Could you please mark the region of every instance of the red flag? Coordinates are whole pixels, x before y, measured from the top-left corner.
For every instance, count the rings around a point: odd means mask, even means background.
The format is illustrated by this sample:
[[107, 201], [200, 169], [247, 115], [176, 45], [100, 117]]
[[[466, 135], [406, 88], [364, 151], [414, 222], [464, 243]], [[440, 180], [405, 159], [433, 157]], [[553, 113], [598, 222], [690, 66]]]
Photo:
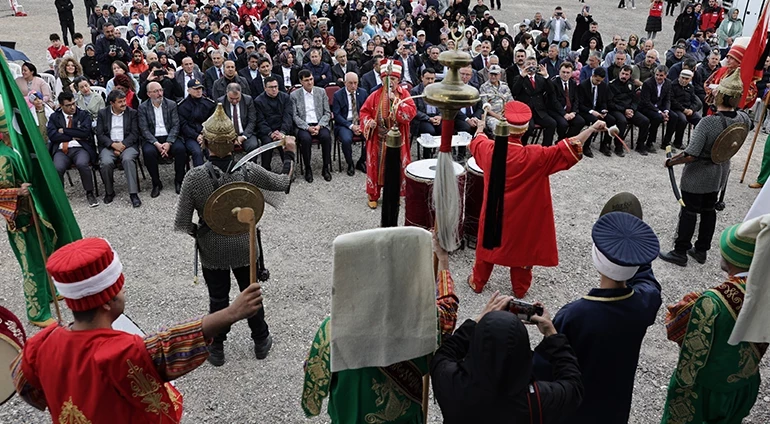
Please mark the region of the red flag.
[[752, 96], [747, 97], [749, 93], [751, 84], [761, 79], [763, 75], [763, 70], [765, 61], [768, 55], [768, 48], [767, 43], [770, 24], [768, 9], [770, 2], [765, 2], [763, 9], [752, 36], [746, 49], [745, 54], [741, 63], [741, 79], [743, 83], [744, 89], [739, 108], [751, 107], [758, 96], [760, 96], [764, 93], [752, 93]]

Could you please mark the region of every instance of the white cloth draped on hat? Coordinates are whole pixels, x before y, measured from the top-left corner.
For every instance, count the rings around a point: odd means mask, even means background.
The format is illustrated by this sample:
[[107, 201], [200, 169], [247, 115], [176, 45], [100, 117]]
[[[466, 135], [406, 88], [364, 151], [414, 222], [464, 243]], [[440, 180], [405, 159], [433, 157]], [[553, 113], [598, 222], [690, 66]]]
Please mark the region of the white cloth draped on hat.
[[735, 345], [743, 341], [759, 343], [770, 343], [770, 308], [766, 307], [770, 304], [770, 213], [752, 219], [741, 225], [738, 231], [738, 236], [748, 238], [756, 238], [754, 254], [748, 274], [743, 304], [728, 342], [730, 345]]
[[594, 243], [592, 250], [592, 256], [593, 262], [597, 270], [603, 275], [615, 281], [626, 281], [635, 275], [639, 268], [639, 266], [624, 266], [614, 263], [598, 250], [598, 249]]
[[109, 266], [97, 274], [84, 280], [71, 283], [64, 283], [54, 280], [55, 287], [62, 296], [68, 299], [81, 299], [99, 293], [113, 285], [119, 278], [122, 272], [122, 264], [119, 259], [117, 252], [113, 251], [113, 259]]
[[368, 367], [383, 367], [429, 354], [437, 348], [437, 317], [435, 287], [432, 265], [432, 237], [430, 232], [416, 227], [397, 227], [367, 230], [343, 235], [336, 238], [333, 244], [334, 256], [331, 324], [331, 372]]

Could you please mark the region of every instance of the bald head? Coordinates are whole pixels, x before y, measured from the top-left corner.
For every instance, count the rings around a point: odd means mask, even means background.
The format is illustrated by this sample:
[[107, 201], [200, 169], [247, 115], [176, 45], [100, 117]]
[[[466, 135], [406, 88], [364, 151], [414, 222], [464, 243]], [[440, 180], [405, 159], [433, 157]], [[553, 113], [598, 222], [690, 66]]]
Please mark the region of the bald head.
[[347, 72], [344, 80], [345, 86], [349, 93], [353, 93], [357, 90], [358, 86], [359, 79], [357, 74], [353, 72]]
[[152, 103], [156, 106], [160, 104], [163, 97], [163, 89], [160, 83], [153, 81], [148, 83], [146, 89], [148, 97], [151, 99]]

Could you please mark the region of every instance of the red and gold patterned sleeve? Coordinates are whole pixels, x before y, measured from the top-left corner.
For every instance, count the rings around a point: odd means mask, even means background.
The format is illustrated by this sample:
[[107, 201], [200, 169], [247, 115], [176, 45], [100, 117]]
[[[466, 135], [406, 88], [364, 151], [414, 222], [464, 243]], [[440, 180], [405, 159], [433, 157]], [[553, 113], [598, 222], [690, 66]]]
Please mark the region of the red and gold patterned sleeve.
[[0, 191], [0, 214], [5, 218], [12, 231], [15, 227], [15, 221], [19, 208], [20, 201], [22, 198], [19, 194], [21, 188], [2, 188]]
[[43, 390], [32, 385], [27, 379], [23, 371], [22, 363], [24, 360], [24, 351], [21, 351], [11, 364], [11, 374], [16, 392], [25, 402], [42, 411], [47, 408], [47, 404]]
[[454, 284], [449, 270], [442, 270], [438, 272], [436, 285], [437, 287], [437, 306], [439, 314], [439, 323], [441, 332], [442, 340], [453, 333], [456, 325], [459, 301], [454, 291]]
[[202, 318], [177, 324], [152, 335], [148, 335], [144, 340], [145, 346], [160, 376], [166, 381], [171, 381], [180, 377], [200, 366], [208, 358], [207, 342], [203, 335]]

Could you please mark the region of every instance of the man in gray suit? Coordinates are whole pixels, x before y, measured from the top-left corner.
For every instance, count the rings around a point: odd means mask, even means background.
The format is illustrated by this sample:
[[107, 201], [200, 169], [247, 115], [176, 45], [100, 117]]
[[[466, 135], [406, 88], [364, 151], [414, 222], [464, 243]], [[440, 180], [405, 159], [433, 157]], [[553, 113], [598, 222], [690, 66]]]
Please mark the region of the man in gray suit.
[[301, 153], [305, 168], [305, 178], [307, 182], [313, 183], [313, 176], [311, 166], [311, 153], [312, 141], [316, 140], [321, 144], [323, 161], [322, 176], [327, 182], [332, 179], [330, 171], [331, 167], [331, 135], [329, 129], [331, 114], [328, 96], [323, 88], [314, 86], [314, 78], [309, 70], [303, 69], [298, 74], [303, 89], [293, 91], [291, 95], [294, 111], [294, 123], [297, 128], [297, 140], [300, 145]]
[[176, 72], [175, 79], [176, 82], [179, 86], [184, 94], [177, 100], [180, 101], [189, 95], [187, 88], [190, 80], [195, 80], [204, 81], [204, 74], [195, 68], [197, 67], [190, 56], [183, 58], [181, 63], [182, 69]]
[[121, 161], [126, 177], [132, 206], [136, 208], [141, 206], [141, 201], [138, 196], [137, 160], [139, 153], [138, 148], [139, 144], [138, 133], [138, 117], [136, 111], [126, 106], [126, 94], [120, 90], [112, 90], [108, 96], [109, 106], [99, 111], [97, 119], [96, 133], [98, 146], [101, 150], [99, 155], [100, 169], [105, 188], [104, 205], [112, 202], [115, 196], [114, 189], [114, 179], [113, 175], [117, 159]]
[[152, 198], [158, 197], [162, 188], [162, 184], [160, 180], [158, 165], [160, 158], [169, 159], [171, 147], [176, 140], [179, 132], [179, 120], [176, 103], [164, 97], [163, 87], [158, 83], [153, 81], [148, 84], [146, 89], [149, 100], [141, 104], [138, 109], [139, 119], [139, 128], [143, 137], [142, 149], [145, 165], [151, 177], [153, 186], [151, 194]]
[[216, 100], [222, 105], [226, 115], [233, 120], [235, 132], [238, 136], [235, 142], [235, 146], [241, 146], [247, 152], [251, 151], [257, 148], [259, 144], [256, 134], [256, 112], [253, 100], [251, 96], [242, 93], [240, 85], [236, 83], [231, 83], [226, 88], [226, 94]]

